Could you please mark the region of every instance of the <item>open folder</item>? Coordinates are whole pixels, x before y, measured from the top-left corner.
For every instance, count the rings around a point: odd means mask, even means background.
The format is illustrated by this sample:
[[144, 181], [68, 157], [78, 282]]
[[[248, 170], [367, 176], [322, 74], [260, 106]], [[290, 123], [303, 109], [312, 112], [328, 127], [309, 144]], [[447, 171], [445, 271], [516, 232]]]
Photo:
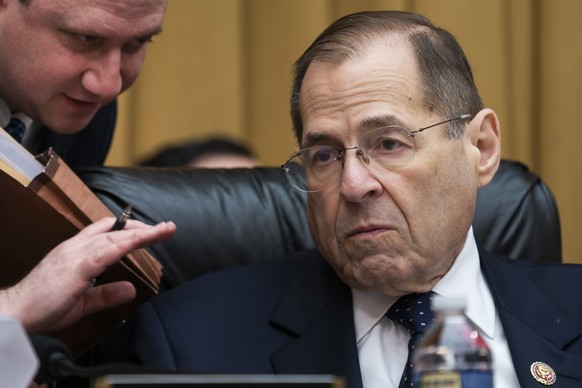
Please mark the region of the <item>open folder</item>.
[[[114, 216], [109, 210], [59, 157], [50, 149], [36, 157], [32, 156], [19, 144], [7, 138], [7, 134], [0, 128], [0, 287], [4, 288], [16, 284], [50, 251], [62, 242], [73, 236], [86, 226], [106, 216]], [[100, 283], [127, 280], [134, 284], [138, 295], [132, 302], [116, 308], [105, 310], [86, 317], [72, 326], [60, 332], [51, 334], [66, 344], [76, 357], [131, 315], [137, 307], [157, 294], [163, 267], [146, 251], [142, 249], [132, 252], [108, 269], [99, 279]]]

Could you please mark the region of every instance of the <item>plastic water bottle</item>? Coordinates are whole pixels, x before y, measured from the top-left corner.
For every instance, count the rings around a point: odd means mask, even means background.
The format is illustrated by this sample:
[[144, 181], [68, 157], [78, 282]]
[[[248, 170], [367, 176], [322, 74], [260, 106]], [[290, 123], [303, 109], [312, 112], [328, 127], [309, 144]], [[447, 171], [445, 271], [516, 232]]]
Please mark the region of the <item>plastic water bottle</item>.
[[465, 298], [454, 298], [434, 297], [433, 304], [436, 314], [436, 320], [428, 329], [413, 355], [415, 387], [426, 388], [493, 388], [492, 358], [490, 350], [475, 326], [465, 315], [466, 303]]

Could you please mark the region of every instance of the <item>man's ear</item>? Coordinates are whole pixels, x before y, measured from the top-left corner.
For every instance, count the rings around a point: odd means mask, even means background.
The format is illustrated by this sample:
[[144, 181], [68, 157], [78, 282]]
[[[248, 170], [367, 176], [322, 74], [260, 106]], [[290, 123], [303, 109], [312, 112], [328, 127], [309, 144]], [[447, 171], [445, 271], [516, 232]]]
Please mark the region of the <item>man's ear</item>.
[[480, 155], [478, 167], [479, 187], [485, 186], [490, 182], [498, 168], [500, 160], [501, 150], [501, 130], [499, 121], [497, 115], [493, 110], [487, 108], [482, 110], [473, 118], [469, 124], [471, 127], [471, 142], [478, 150]]

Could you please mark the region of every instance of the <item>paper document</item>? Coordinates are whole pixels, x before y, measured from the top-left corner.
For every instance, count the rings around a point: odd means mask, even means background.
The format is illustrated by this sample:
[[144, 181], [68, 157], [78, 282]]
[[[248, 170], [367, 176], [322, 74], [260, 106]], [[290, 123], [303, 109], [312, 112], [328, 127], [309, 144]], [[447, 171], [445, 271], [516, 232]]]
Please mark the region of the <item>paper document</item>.
[[0, 169], [6, 172], [25, 186], [26, 186], [38, 175], [43, 172], [44, 166], [39, 162], [20, 144], [13, 139], [4, 129], [0, 127]]

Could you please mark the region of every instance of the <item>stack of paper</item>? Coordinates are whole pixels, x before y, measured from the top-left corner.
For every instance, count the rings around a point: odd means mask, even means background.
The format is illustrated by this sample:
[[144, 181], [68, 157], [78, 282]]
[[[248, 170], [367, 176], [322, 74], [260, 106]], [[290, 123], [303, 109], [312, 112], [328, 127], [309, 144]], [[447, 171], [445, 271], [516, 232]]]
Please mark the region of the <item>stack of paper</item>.
[[26, 186], [38, 175], [43, 172], [44, 166], [39, 162], [23, 147], [10, 136], [4, 129], [0, 128], [0, 168], [22, 184]]

